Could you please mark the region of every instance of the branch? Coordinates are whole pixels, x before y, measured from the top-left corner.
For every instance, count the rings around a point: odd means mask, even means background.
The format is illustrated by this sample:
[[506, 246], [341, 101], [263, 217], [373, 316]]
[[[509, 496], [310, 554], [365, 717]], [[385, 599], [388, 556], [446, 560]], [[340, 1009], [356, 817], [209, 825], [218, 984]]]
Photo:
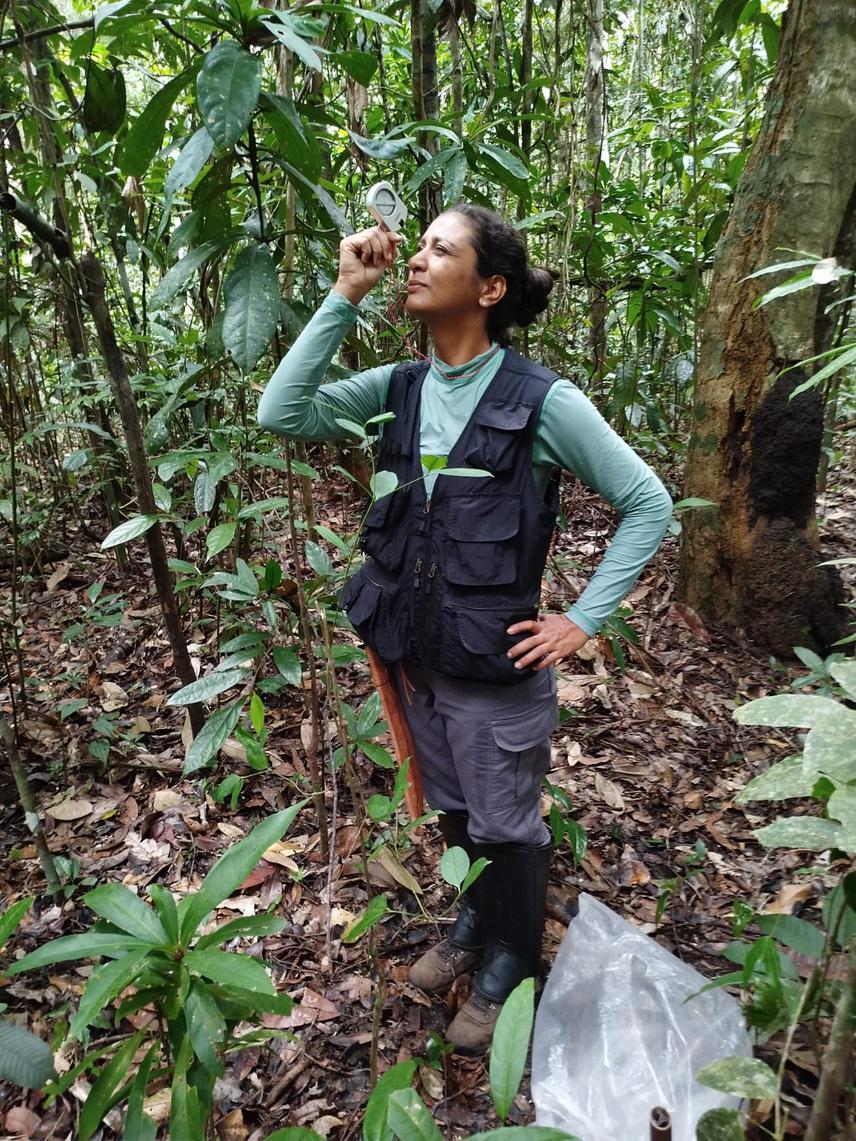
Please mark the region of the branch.
[[50, 246], [58, 258], [65, 259], [72, 257], [72, 247], [67, 234], [62, 230], [52, 225], [34, 211], [25, 206], [12, 193], [4, 192], [0, 194], [0, 209], [10, 213], [12, 218], [21, 223], [38, 240]]
[[94, 26], [94, 16], [82, 20], [34, 30], [4, 41], [0, 41], [0, 50], [4, 51], [22, 44], [39, 40], [63, 32], [87, 28]]

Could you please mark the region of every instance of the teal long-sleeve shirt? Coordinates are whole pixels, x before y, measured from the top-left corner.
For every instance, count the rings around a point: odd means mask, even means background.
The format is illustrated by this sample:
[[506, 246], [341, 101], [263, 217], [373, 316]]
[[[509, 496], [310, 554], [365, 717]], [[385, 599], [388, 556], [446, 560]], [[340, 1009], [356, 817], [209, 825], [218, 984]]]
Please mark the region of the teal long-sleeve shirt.
[[[553, 385], [543, 403], [535, 435], [532, 457], [535, 477], [542, 488], [556, 465], [572, 473], [615, 508], [622, 521], [588, 586], [566, 613], [569, 619], [592, 636], [623, 599], [659, 545], [671, 515], [671, 499], [657, 476], [608, 425], [590, 401], [570, 382], [561, 378]], [[369, 369], [342, 380], [322, 385], [323, 377], [360, 311], [335, 290], [331, 292], [284, 357], [263, 393], [257, 413], [260, 426], [285, 437], [306, 440], [348, 439], [349, 433], [335, 421], [346, 418], [362, 425], [385, 410], [388, 387], [394, 364]], [[433, 362], [423, 386], [420, 411], [420, 447], [422, 456], [447, 456], [502, 362], [503, 351], [494, 346], [481, 357], [456, 368]], [[429, 483], [437, 474], [426, 474]]]

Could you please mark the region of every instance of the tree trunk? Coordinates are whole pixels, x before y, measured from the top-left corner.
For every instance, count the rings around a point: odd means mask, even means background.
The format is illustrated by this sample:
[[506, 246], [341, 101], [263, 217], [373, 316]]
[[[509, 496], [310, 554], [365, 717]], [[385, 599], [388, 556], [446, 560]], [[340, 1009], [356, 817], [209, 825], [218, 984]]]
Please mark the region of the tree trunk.
[[824, 257], [850, 250], [856, 221], [856, 168], [845, 156], [856, 154], [856, 0], [791, 0], [784, 22], [779, 59], [761, 129], [736, 192], [733, 208], [716, 256], [709, 302], [703, 321], [685, 495], [711, 500], [714, 506], [687, 512], [682, 541], [681, 589], [684, 599], [702, 613], [743, 629], [755, 641], [782, 655], [799, 645], [824, 650], [842, 634], [843, 618], [838, 578], [820, 563], [815, 523], [815, 491], [823, 428], [822, 394], [813, 389], [791, 400], [790, 395], [817, 367], [800, 363], [828, 348], [832, 330], [824, 314], [832, 289], [807, 289], [755, 309], [756, 299], [782, 276], [745, 280], [755, 270], [791, 259], [796, 248]]
[[603, 270], [602, 259], [594, 240], [602, 199], [599, 182], [601, 165], [606, 159], [604, 152], [606, 116], [604, 67], [604, 0], [588, 0], [587, 13], [586, 111], [587, 191], [585, 207], [590, 219], [591, 238], [585, 259], [585, 273], [588, 280], [589, 325], [588, 340], [592, 372], [593, 392], [600, 392], [604, 372], [606, 349], [606, 295], [603, 283]]

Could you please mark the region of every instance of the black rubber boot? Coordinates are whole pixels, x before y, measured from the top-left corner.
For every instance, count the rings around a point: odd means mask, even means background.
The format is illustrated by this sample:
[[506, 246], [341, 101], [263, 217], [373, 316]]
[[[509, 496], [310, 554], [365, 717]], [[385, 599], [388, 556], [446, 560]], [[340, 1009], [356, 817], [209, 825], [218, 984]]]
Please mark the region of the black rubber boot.
[[[479, 878], [461, 899], [459, 912], [445, 939], [425, 953], [410, 967], [409, 978], [412, 983], [427, 993], [440, 993], [448, 990], [455, 978], [474, 969], [481, 961], [484, 942], [483, 930], [479, 912], [480, 907]], [[478, 857], [476, 848], [467, 831], [468, 814], [464, 812], [447, 812], [439, 817], [439, 826], [447, 847], [460, 847], [467, 851], [472, 863]]]
[[502, 1004], [511, 992], [524, 978], [539, 976], [547, 888], [552, 855], [552, 843], [539, 846], [504, 844], [478, 845], [478, 853], [492, 861], [480, 878], [482, 903], [480, 913], [486, 937], [486, 944], [481, 966], [474, 977], [474, 992], [448, 1028], [446, 1037], [462, 1054], [478, 1054], [488, 1049]]

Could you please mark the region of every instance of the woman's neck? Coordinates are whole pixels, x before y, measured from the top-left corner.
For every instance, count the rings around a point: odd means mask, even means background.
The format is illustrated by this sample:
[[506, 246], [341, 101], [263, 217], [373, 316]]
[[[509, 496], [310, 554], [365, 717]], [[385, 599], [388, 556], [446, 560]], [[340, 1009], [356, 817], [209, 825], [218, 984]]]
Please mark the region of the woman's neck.
[[476, 325], [467, 325], [457, 321], [429, 326], [433, 341], [435, 355], [446, 364], [454, 367], [466, 363], [488, 350], [492, 343], [483, 323]]

